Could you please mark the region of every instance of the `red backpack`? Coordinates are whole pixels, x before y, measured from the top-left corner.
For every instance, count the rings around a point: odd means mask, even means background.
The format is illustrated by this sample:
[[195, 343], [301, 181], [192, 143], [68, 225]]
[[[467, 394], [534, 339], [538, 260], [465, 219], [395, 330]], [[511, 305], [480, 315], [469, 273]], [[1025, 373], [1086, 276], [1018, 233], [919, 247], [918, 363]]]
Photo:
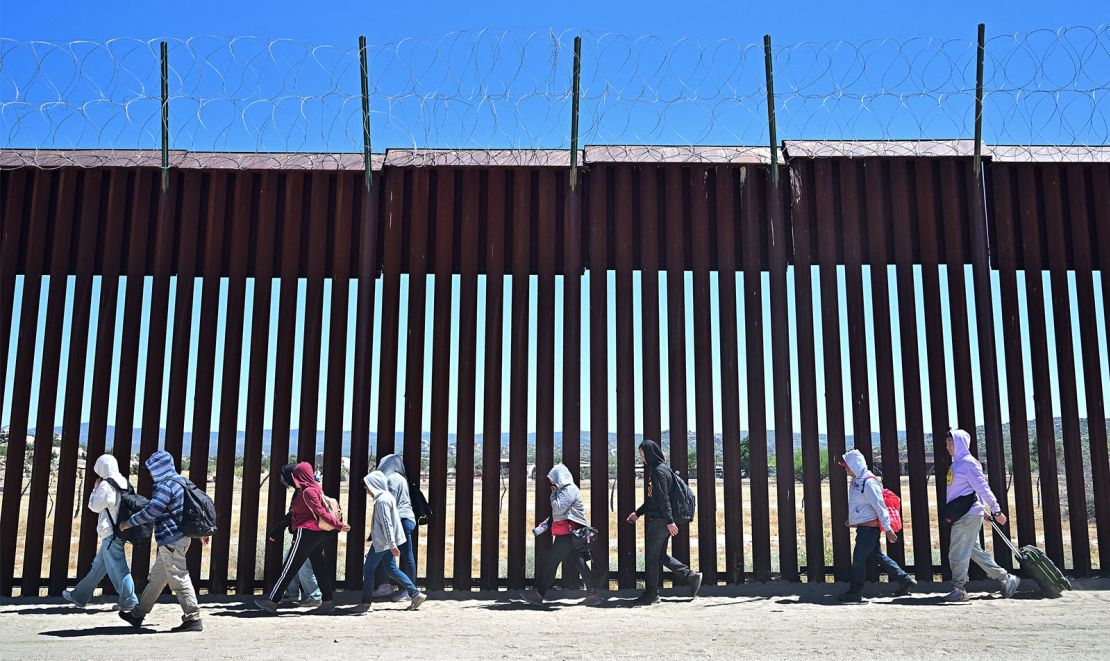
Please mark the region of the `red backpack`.
[[[883, 501], [889, 515], [891, 526], [891, 530], [896, 533], [901, 531], [903, 527], [901, 512], [901, 502], [899, 496], [887, 488], [883, 488], [882, 493]], [[879, 479], [875, 476], [869, 476], [869, 479]]]

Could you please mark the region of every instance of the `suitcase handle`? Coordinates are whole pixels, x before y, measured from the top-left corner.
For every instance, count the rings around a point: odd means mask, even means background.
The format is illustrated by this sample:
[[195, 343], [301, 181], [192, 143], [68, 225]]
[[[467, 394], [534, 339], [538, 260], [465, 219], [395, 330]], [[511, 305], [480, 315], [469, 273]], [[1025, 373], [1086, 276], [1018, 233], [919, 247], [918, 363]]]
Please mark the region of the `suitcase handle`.
[[1019, 552], [1012, 543], [1009, 537], [994, 520], [992, 516], [989, 520], [996, 533], [1001, 537], [1009, 548], [1016, 559], [1020, 562], [1022, 559]]

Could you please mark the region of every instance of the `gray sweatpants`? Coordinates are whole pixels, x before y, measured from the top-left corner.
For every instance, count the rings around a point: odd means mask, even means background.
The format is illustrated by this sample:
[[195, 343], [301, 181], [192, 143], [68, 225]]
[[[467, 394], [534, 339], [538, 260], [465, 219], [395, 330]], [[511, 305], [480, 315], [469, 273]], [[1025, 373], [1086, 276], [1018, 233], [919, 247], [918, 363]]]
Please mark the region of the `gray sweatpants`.
[[949, 553], [949, 560], [952, 573], [952, 581], [955, 588], [963, 589], [968, 581], [968, 571], [970, 560], [974, 560], [986, 573], [991, 579], [1002, 580], [1008, 577], [1008, 572], [997, 564], [991, 555], [982, 548], [979, 542], [979, 536], [984, 520], [982, 515], [970, 511], [952, 525]]
[[176, 596], [183, 611], [182, 621], [200, 620], [199, 605], [187, 566], [186, 555], [193, 540], [186, 537], [170, 545], [158, 545], [156, 559], [149, 572], [148, 582], [143, 591], [139, 604], [132, 612], [133, 617], [144, 618], [152, 609], [167, 584]]

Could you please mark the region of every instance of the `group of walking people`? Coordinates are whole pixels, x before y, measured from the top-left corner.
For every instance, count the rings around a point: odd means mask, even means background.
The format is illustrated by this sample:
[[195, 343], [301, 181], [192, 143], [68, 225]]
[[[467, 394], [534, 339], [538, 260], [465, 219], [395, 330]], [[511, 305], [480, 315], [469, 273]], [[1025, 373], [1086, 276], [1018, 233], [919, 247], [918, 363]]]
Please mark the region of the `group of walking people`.
[[[119, 617], [139, 628], [167, 585], [172, 589], [183, 611], [182, 623], [172, 631], [201, 631], [203, 627], [196, 595], [187, 566], [187, 554], [194, 540], [182, 531], [188, 482], [176, 472], [172, 455], [158, 450], [144, 464], [155, 484], [151, 500], [123, 521], [119, 519], [124, 495], [135, 493], [110, 454], [98, 458], [93, 469], [99, 478], [89, 500], [88, 508], [99, 513], [97, 532], [102, 545], [91, 567], [75, 588], [63, 591], [63, 598], [81, 608], [87, 605], [105, 574], [117, 590]], [[280, 541], [288, 530], [293, 537], [277, 579], [254, 604], [262, 611], [275, 614], [282, 605], [310, 606], [316, 615], [334, 611], [334, 586], [325, 555], [326, 542], [338, 531], [351, 530], [338, 503], [325, 495], [310, 463], [302, 462], [281, 467], [280, 479], [293, 493], [287, 515], [269, 533], [270, 541]], [[394, 583], [399, 589], [393, 599], [416, 611], [428, 597], [417, 588], [413, 546], [417, 523], [402, 458], [392, 454], [381, 458], [376, 469], [363, 478], [363, 487], [373, 503], [369, 545], [363, 568], [362, 595], [355, 612], [371, 612], [373, 598], [391, 595]], [[970, 453], [970, 436], [961, 429], [952, 429], [946, 439], [952, 462], [947, 479], [947, 504], [941, 518], [952, 525], [949, 552], [953, 589], [944, 597], [947, 601], [967, 601], [968, 567], [971, 559], [1000, 584], [1003, 598], [1015, 593], [1021, 580], [1000, 567], [978, 542], [984, 518], [1007, 522], [978, 462]], [[847, 525], [857, 530], [848, 590], [838, 598], [845, 602], [860, 602], [869, 564], [874, 563], [888, 572], [898, 595], [909, 593], [917, 582], [881, 550], [881, 537], [896, 543], [899, 514], [886, 504], [880, 480], [869, 470], [863, 454], [853, 448], [835, 462], [850, 475]], [[581, 494], [568, 467], [558, 463], [548, 474], [552, 515], [533, 530], [536, 536], [552, 534], [552, 543], [542, 566], [537, 567], [534, 589], [520, 594], [525, 603], [542, 604], [548, 596], [560, 564], [570, 561], [586, 584], [587, 593], [581, 604], [594, 607], [605, 602], [589, 566], [591, 546], [599, 533], [590, 523]], [[668, 553], [669, 540], [679, 532], [673, 496], [679, 475], [669, 467], [659, 443], [646, 439], [639, 448], [644, 467], [644, 503], [625, 519], [630, 525], [646, 518], [644, 590], [634, 602], [645, 607], [657, 603], [663, 567], [671, 571], [673, 582], [685, 584], [693, 597], [701, 590], [702, 575]], [[132, 526], [153, 525], [158, 554], [141, 597], [136, 596], [121, 534]]]

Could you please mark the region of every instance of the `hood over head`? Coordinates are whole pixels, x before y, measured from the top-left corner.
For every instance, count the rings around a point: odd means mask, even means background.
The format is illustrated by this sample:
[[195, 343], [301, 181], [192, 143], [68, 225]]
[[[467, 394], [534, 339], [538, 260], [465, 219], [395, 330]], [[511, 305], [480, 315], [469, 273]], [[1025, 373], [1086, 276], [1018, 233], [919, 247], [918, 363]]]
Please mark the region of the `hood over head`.
[[560, 463], [554, 466], [548, 473], [548, 477], [557, 488], [561, 488], [574, 484], [572, 475], [567, 467]]
[[650, 440], [645, 440], [640, 444], [640, 449], [643, 450], [647, 465], [652, 468], [667, 461], [660, 446], [656, 441]]
[[363, 479], [364, 484], [371, 490], [373, 496], [376, 498], [381, 495], [388, 493], [388, 487], [387, 476], [381, 470], [375, 470], [366, 475]]
[[954, 443], [953, 461], [957, 461], [966, 457], [970, 456], [970, 436], [965, 430], [953, 428], [949, 431]]
[[292, 482], [294, 487], [303, 490], [316, 484], [314, 471], [311, 465], [307, 462], [301, 462], [296, 464], [292, 471]]
[[144, 465], [150, 473], [154, 481], [157, 482], [177, 475], [172, 455], [165, 451], [160, 450], [153, 453], [146, 461]]
[[377, 466], [377, 470], [388, 476], [394, 474], [405, 476], [405, 470], [402, 458], [396, 454], [389, 454], [379, 460]]
[[107, 480], [111, 480], [117, 484], [121, 489], [126, 487], [126, 480], [119, 471], [117, 459], [112, 454], [104, 454], [96, 460], [93, 471], [101, 478]]
[[280, 476], [283, 483], [288, 487], [292, 487], [294, 484], [294, 480], [293, 476], [296, 465], [295, 463], [287, 463], [280, 470]]
[[863, 474], [867, 469], [866, 459], [858, 449], [852, 449], [844, 454], [842, 458], [843, 462], [849, 467], [854, 475], [858, 476]]

